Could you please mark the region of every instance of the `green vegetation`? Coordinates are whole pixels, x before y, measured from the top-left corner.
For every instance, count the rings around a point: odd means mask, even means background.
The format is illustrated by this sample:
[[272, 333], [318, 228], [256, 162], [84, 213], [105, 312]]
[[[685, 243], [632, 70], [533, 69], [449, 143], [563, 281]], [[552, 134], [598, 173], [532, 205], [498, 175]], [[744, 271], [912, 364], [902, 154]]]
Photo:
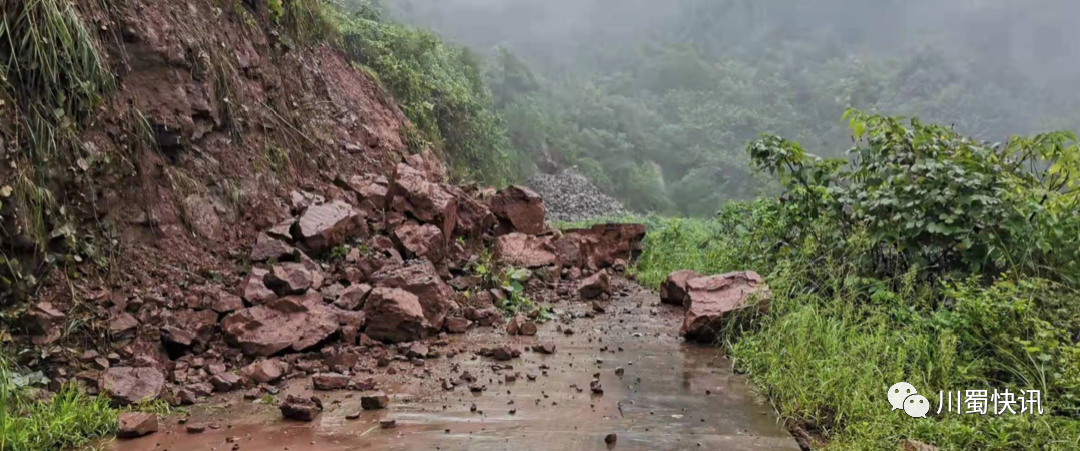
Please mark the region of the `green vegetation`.
[[424, 138], [443, 154], [450, 165], [454, 179], [461, 181], [476, 181], [491, 185], [503, 185], [520, 178], [521, 171], [516, 153], [510, 146], [504, 122], [493, 106], [492, 96], [484, 81], [482, 59], [467, 48], [446, 43], [432, 32], [389, 21], [383, 17], [382, 10], [376, 2], [352, 1], [341, 9], [333, 9], [333, 20], [340, 31], [344, 48], [357, 63], [375, 73], [383, 86], [389, 90]]
[[[860, 157], [849, 164], [809, 157], [798, 143], [767, 135], [747, 146], [754, 166], [777, 174], [785, 190], [781, 199], [727, 204], [715, 219], [666, 219], [651, 223], [645, 252], [633, 271], [640, 281], [655, 287], [673, 270], [687, 268], [710, 274], [749, 269], [765, 275], [774, 295], [767, 315], [748, 322], [735, 322], [718, 338], [728, 347], [738, 369], [747, 373], [784, 419], [827, 442], [829, 449], [897, 449], [902, 439], [915, 439], [949, 450], [1080, 450], [1080, 312], [1075, 253], [1080, 248], [1075, 185], [1065, 181], [1077, 172], [1078, 144], [1069, 133], [1053, 133], [1013, 140], [1002, 146], [985, 146], [944, 127], [852, 112], [848, 115], [855, 135], [862, 138], [851, 152]], [[887, 387], [898, 381], [910, 382], [936, 406], [940, 390], [1041, 390], [1044, 415], [985, 415], [945, 413], [920, 421], [890, 410], [885, 398]]]
[[[110, 407], [108, 400], [101, 397], [90, 397], [72, 385], [65, 386], [58, 393], [45, 395], [30, 385], [31, 379], [14, 373], [5, 358], [0, 354], [0, 451], [22, 451], [55, 450], [82, 447], [94, 439], [114, 432], [117, 426], [118, 411]], [[35, 396], [50, 396], [45, 399], [39, 399]]]
[[[1078, 127], [1078, 98], [1072, 84], [1079, 74], [1076, 51], [1066, 44], [1078, 36], [1065, 18], [1074, 15], [1075, 3], [1067, 0], [1044, 0], [1037, 8], [1028, 2], [941, 0], [685, 0], [658, 2], [617, 0], [502, 0], [497, 6], [469, 0], [395, 0], [391, 3], [410, 21], [435, 27], [450, 40], [465, 42], [490, 54], [487, 78], [514, 147], [540, 162], [548, 160], [575, 166], [598, 185], [636, 211], [711, 217], [725, 201], [750, 199], [779, 190], [775, 183], [751, 171], [743, 147], [761, 133], [781, 134], [814, 149], [844, 149], [851, 137], [838, 118], [848, 108], [921, 117], [935, 123], [954, 124], [957, 130], [980, 140], [1003, 140], [1009, 134]], [[1063, 34], [1032, 33], [1049, 29]], [[823, 156], [841, 157], [838, 151]]]

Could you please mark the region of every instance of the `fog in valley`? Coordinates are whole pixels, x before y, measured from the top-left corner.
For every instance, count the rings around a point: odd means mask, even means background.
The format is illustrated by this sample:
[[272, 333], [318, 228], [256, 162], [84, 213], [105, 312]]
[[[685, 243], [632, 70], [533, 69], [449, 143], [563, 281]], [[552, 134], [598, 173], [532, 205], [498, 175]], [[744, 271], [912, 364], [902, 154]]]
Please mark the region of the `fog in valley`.
[[744, 146], [760, 133], [774, 133], [799, 142], [819, 156], [841, 156], [850, 145], [850, 132], [840, 116], [849, 108], [890, 115], [918, 116], [921, 120], [955, 126], [958, 131], [986, 141], [1006, 141], [1010, 135], [1074, 128], [1080, 121], [1075, 81], [1080, 79], [1080, 31], [1072, 24], [1080, 5], [1066, 0], [1017, 1], [1013, 0], [664, 0], [386, 0], [386, 7], [397, 20], [434, 29], [447, 40], [461, 43], [486, 57], [486, 78], [515, 148], [528, 153], [543, 168], [547, 162], [574, 166], [636, 210], [708, 215], [724, 200], [750, 198], [770, 188], [747, 168]]

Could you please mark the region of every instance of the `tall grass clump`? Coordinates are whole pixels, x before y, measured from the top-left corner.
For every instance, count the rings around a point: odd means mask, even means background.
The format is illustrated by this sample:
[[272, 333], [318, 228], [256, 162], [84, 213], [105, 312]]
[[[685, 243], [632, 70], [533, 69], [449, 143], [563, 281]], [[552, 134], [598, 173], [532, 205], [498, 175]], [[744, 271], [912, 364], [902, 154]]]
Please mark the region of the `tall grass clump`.
[[[670, 271], [687, 268], [708, 274], [750, 269], [765, 275], [773, 294], [768, 313], [741, 327], [725, 329], [717, 338], [791, 428], [807, 434], [812, 445], [841, 450], [895, 450], [910, 438], [948, 450], [1080, 450], [1080, 293], [1074, 253], [1080, 250], [1075, 184], [1068, 181], [1077, 170], [1077, 146], [1071, 134], [1061, 133], [1016, 138], [997, 148], [959, 136], [946, 128], [852, 113], [857, 157], [849, 163], [815, 159], [794, 142], [766, 136], [748, 146], [756, 166], [777, 175], [786, 192], [779, 199], [727, 205], [715, 219], [670, 219], [650, 229], [644, 254], [633, 269], [639, 280], [656, 287]], [[940, 392], [967, 390], [1041, 390], [1043, 414], [992, 415], [936, 413]], [[885, 395], [889, 385], [902, 381], [913, 384], [933, 405], [928, 419], [914, 419], [891, 409]]]
[[0, 451], [38, 451], [72, 449], [84, 446], [97, 438], [113, 433], [117, 426], [118, 411], [110, 406], [108, 400], [102, 397], [91, 397], [73, 385], [66, 385], [58, 392], [43, 398], [32, 396], [31, 389], [17, 383], [18, 376], [5, 358], [0, 355]]
[[0, 86], [16, 105], [22, 126], [15, 129], [14, 144], [18, 146], [24, 143], [32, 156], [38, 159], [48, 160], [69, 149], [68, 144], [77, 126], [102, 99], [103, 95], [114, 87], [115, 83], [83, 21], [72, 2], [63, 0], [4, 0], [0, 28]]

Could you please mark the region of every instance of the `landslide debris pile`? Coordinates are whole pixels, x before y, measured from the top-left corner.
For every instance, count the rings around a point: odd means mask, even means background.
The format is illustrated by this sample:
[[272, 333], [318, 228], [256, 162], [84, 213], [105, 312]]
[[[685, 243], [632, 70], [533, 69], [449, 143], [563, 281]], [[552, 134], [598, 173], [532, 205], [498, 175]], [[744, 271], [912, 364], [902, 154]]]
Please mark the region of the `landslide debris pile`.
[[[315, 389], [376, 390], [371, 371], [387, 367], [390, 359], [422, 359], [439, 353], [422, 341], [441, 333], [464, 333], [470, 328], [503, 324], [502, 313], [495, 304], [509, 295], [498, 281], [473, 271], [487, 248], [493, 249], [493, 264], [529, 270], [526, 285], [565, 296], [568, 285], [579, 285], [582, 296], [589, 298], [610, 294], [608, 271], [622, 270], [639, 252], [645, 229], [641, 224], [602, 225], [559, 233], [546, 228], [546, 206], [537, 193], [514, 185], [499, 191], [441, 184], [441, 165], [413, 154], [388, 177], [373, 173], [337, 177], [335, 183], [348, 195], [331, 200], [309, 192], [293, 191], [288, 198], [294, 216], [261, 232], [245, 258], [251, 265], [237, 287], [212, 283], [182, 288], [163, 283], [154, 289], [128, 295], [113, 294], [103, 301], [109, 312], [110, 351], [87, 350], [63, 367], [49, 370], [57, 385], [73, 379], [91, 391], [103, 393], [122, 405], [162, 398], [175, 405], [193, 404], [214, 393], [248, 388], [249, 399], [279, 391], [275, 385], [286, 379], [311, 375]], [[28, 319], [33, 340], [41, 345], [56, 339], [66, 314], [44, 300], [36, 305]], [[296, 398], [282, 405], [284, 415], [308, 420], [322, 407], [318, 401]], [[535, 334], [535, 325], [521, 315], [512, 319], [514, 333]]]
[[537, 173], [527, 181], [527, 185], [538, 193], [545, 201], [548, 208], [548, 216], [551, 220], [570, 222], [599, 218], [623, 216], [631, 213], [618, 200], [604, 193], [598, 188], [585, 176], [570, 169], [566, 169], [556, 174]]

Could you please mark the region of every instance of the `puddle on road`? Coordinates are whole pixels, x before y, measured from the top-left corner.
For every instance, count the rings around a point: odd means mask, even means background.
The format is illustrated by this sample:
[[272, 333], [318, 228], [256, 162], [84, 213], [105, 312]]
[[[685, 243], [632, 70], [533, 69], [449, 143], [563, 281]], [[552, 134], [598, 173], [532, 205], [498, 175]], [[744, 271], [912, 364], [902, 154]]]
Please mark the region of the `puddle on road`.
[[[359, 420], [345, 420], [346, 414], [358, 412], [360, 393], [318, 392], [327, 408], [313, 423], [282, 421], [277, 407], [229, 397], [216, 406], [202, 406], [192, 409], [187, 423], [219, 426], [199, 434], [188, 434], [176, 417], [166, 419], [160, 432], [143, 438], [110, 442], [107, 448], [114, 451], [224, 451], [236, 448], [243, 451], [370, 450], [560, 450], [747, 450], [800, 449], [768, 407], [755, 398], [743, 380], [731, 372], [730, 363], [714, 348], [685, 344], [676, 336], [681, 312], [655, 305], [655, 300], [643, 295], [618, 301], [618, 311], [592, 319], [578, 319], [569, 326], [577, 333], [568, 336], [557, 331], [555, 323], [542, 326], [538, 337], [500, 337], [493, 331], [473, 332], [450, 340], [461, 349], [475, 349], [508, 340], [522, 349], [537, 343], [555, 342], [559, 348], [554, 356], [528, 352], [508, 363], [514, 370], [495, 372], [491, 368], [496, 362], [467, 353], [431, 361], [425, 366], [434, 373], [425, 379], [406, 377], [379, 385], [393, 398], [389, 410], [363, 411]], [[475, 375], [489, 388], [481, 394], [470, 393], [464, 384], [453, 391], [442, 391], [439, 383], [455, 364]], [[289, 393], [309, 395], [307, 379], [294, 380], [278, 397]], [[590, 382], [597, 372], [604, 391], [601, 396], [590, 392]], [[397, 428], [383, 430], [378, 423], [384, 419], [396, 420]], [[604, 437], [613, 432], [619, 438], [613, 447], [605, 444]], [[516, 382], [502, 382], [505, 373], [521, 373]], [[621, 378], [614, 370], [623, 368]], [[469, 411], [474, 402], [478, 411]], [[549, 368], [544, 376], [541, 365]]]

